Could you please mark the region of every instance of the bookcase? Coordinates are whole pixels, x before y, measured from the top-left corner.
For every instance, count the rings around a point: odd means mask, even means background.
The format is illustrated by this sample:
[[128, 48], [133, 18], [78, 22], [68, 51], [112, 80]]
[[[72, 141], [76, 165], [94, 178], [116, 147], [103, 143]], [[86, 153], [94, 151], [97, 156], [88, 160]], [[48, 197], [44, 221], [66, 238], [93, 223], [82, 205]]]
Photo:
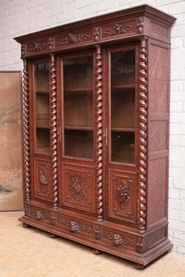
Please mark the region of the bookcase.
[[22, 122], [23, 146], [24, 215], [20, 220], [25, 227], [32, 226], [47, 231], [53, 236], [60, 236], [91, 247], [95, 253], [105, 252], [132, 261], [137, 268], [142, 268], [172, 249], [172, 245], [168, 238], [168, 175], [169, 141], [170, 47], [170, 29], [176, 18], [147, 5], [140, 6], [64, 25], [15, 38], [21, 45], [21, 56], [23, 63]]

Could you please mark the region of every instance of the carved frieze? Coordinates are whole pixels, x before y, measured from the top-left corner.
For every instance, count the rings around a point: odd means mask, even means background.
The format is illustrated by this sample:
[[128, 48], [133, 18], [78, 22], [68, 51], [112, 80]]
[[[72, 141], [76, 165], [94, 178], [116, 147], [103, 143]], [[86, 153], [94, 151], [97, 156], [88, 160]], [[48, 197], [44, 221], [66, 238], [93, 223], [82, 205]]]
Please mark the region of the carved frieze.
[[103, 26], [102, 31], [102, 36], [103, 38], [115, 36], [122, 36], [133, 33], [136, 33], [136, 28], [137, 28], [135, 20], [128, 20], [126, 21], [121, 21], [112, 23], [105, 26]]
[[55, 38], [55, 42], [56, 48], [63, 46], [79, 44], [81, 44], [92, 40], [92, 35], [90, 33], [84, 32], [79, 33], [75, 32], [70, 32], [64, 36], [59, 36]]
[[34, 42], [27, 45], [27, 53], [34, 52], [43, 51], [48, 49], [48, 42], [45, 38], [45, 40], [39, 41], [34, 41]]

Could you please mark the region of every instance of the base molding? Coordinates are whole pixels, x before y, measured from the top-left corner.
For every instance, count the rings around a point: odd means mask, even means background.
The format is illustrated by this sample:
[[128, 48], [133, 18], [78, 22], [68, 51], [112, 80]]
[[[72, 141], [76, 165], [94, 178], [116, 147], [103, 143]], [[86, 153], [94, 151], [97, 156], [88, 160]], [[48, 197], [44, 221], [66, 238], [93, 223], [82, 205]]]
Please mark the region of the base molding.
[[78, 218], [68, 216], [61, 210], [45, 209], [41, 209], [33, 205], [27, 205], [26, 214], [18, 220], [23, 223], [23, 226], [27, 227], [31, 226], [40, 229], [49, 233], [51, 237], [59, 236], [92, 248], [94, 253], [97, 254], [104, 252], [130, 261], [134, 263], [135, 268], [142, 269], [172, 249], [173, 245], [167, 238], [167, 226], [165, 225], [149, 233], [145, 232], [142, 236], [137, 230], [119, 225], [113, 228], [111, 226], [108, 222], [99, 222], [98, 220], [81, 216]]

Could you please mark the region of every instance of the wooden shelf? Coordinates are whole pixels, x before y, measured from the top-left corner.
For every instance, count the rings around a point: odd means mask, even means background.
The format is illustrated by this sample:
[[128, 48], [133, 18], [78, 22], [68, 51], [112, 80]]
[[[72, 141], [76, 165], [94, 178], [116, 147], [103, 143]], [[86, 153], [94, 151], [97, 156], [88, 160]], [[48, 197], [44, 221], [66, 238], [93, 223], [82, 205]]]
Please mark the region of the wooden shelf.
[[69, 93], [73, 94], [74, 93], [92, 93], [93, 92], [92, 88], [75, 88], [71, 89], [64, 89], [64, 93], [66, 94]]
[[66, 125], [65, 124], [64, 129], [69, 130], [76, 130], [77, 131], [82, 130], [87, 131], [85, 130], [90, 131], [92, 130], [93, 132], [93, 126], [88, 127], [90, 126], [76, 126], [70, 125]]
[[36, 128], [45, 129], [50, 129], [50, 126], [48, 125], [38, 125], [37, 123]]
[[135, 128], [123, 128], [117, 127], [113, 127], [112, 126], [111, 131], [116, 132], [135, 132]]
[[49, 95], [49, 91], [35, 91], [36, 94], [47, 95]]
[[135, 88], [135, 84], [131, 85], [121, 85], [113, 86], [111, 87], [112, 91], [123, 91], [134, 90]]

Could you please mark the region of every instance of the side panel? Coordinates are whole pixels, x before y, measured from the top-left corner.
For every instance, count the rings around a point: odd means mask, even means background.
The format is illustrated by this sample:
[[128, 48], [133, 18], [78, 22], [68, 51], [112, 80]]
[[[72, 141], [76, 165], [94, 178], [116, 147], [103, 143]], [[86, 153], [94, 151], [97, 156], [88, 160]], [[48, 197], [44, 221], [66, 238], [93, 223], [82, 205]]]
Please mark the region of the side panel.
[[154, 41], [149, 41], [149, 60], [150, 60], [148, 72], [149, 80], [149, 110], [148, 133], [148, 212], [147, 221], [149, 229], [157, 227], [159, 224], [167, 222], [168, 181], [168, 163], [169, 123], [169, 73], [170, 65], [169, 67], [170, 49], [169, 44], [164, 44]]

